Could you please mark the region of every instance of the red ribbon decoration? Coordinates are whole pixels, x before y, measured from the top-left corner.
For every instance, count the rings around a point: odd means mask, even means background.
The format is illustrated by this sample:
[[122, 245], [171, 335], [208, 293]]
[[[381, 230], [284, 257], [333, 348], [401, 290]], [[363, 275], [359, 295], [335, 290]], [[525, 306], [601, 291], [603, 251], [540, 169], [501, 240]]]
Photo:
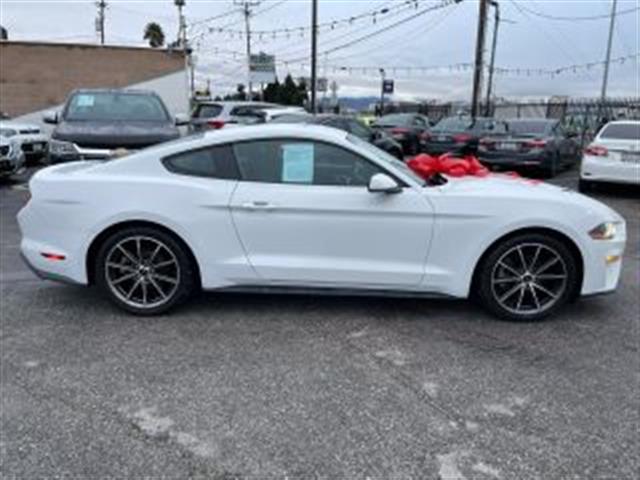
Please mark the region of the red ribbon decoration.
[[[446, 153], [439, 156], [433, 156], [426, 154], [420, 154], [408, 160], [407, 165], [417, 174], [422, 178], [427, 179], [436, 174], [444, 174], [453, 177], [475, 176], [476, 177], [487, 177], [492, 173], [473, 155], [464, 155], [460, 157], [456, 157], [451, 153]], [[519, 174], [515, 172], [506, 172], [503, 176], [511, 178], [520, 178]], [[532, 183], [540, 183], [533, 180]]]

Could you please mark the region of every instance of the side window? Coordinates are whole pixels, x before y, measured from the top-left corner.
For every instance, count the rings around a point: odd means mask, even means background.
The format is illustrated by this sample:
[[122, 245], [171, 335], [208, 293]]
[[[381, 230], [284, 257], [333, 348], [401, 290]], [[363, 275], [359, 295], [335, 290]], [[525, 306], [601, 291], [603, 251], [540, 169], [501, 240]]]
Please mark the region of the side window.
[[163, 159], [163, 163], [168, 170], [174, 173], [186, 175], [232, 180], [239, 180], [239, 175], [238, 168], [231, 147], [226, 146], [214, 146], [175, 154]]
[[340, 147], [324, 143], [293, 139], [291, 140], [271, 140], [244, 142], [235, 145], [234, 149], [242, 180], [255, 182], [301, 184], [329, 186], [368, 186], [371, 176], [381, 172], [380, 168], [358, 155]]

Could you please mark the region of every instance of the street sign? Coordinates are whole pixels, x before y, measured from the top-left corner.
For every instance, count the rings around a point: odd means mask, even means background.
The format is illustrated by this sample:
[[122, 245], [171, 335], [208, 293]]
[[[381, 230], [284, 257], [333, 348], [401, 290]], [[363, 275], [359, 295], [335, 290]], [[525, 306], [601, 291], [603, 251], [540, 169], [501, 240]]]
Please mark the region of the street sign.
[[[328, 81], [326, 77], [318, 77], [316, 80], [316, 92], [328, 92]], [[311, 77], [299, 77], [298, 81], [305, 84], [308, 90], [310, 88], [311, 82]]]
[[388, 94], [393, 94], [394, 92], [394, 80], [390, 79], [384, 79], [383, 81], [382, 90], [383, 88], [383, 93]]
[[251, 55], [249, 69], [251, 82], [258, 83], [273, 83], [276, 79], [275, 56], [266, 54], [262, 52], [257, 55]]

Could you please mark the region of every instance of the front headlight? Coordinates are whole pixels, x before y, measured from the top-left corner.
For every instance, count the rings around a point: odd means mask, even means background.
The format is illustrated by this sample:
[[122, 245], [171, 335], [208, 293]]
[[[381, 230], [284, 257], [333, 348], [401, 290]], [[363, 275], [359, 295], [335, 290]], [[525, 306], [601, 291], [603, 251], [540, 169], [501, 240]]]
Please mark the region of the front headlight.
[[609, 240], [613, 239], [616, 235], [617, 229], [617, 222], [606, 222], [599, 225], [593, 229], [589, 233], [590, 237], [596, 240]]
[[51, 139], [49, 143], [49, 153], [60, 156], [65, 155], [77, 155], [78, 152], [75, 146], [72, 142], [60, 141]]

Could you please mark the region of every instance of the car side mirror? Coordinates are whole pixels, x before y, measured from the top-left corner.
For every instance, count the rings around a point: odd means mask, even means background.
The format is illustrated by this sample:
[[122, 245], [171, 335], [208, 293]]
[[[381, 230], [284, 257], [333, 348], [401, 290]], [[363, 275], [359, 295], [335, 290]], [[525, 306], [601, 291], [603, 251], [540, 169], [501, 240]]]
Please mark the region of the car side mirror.
[[398, 182], [386, 174], [380, 173], [373, 176], [370, 180], [368, 188], [369, 192], [374, 193], [396, 194], [402, 192], [402, 187], [397, 183]]
[[55, 111], [48, 111], [43, 115], [43, 119], [44, 123], [51, 124], [57, 124], [58, 122], [58, 113]]
[[190, 123], [190, 119], [188, 115], [181, 113], [175, 115], [175, 125], [178, 126], [184, 126], [189, 124]]

